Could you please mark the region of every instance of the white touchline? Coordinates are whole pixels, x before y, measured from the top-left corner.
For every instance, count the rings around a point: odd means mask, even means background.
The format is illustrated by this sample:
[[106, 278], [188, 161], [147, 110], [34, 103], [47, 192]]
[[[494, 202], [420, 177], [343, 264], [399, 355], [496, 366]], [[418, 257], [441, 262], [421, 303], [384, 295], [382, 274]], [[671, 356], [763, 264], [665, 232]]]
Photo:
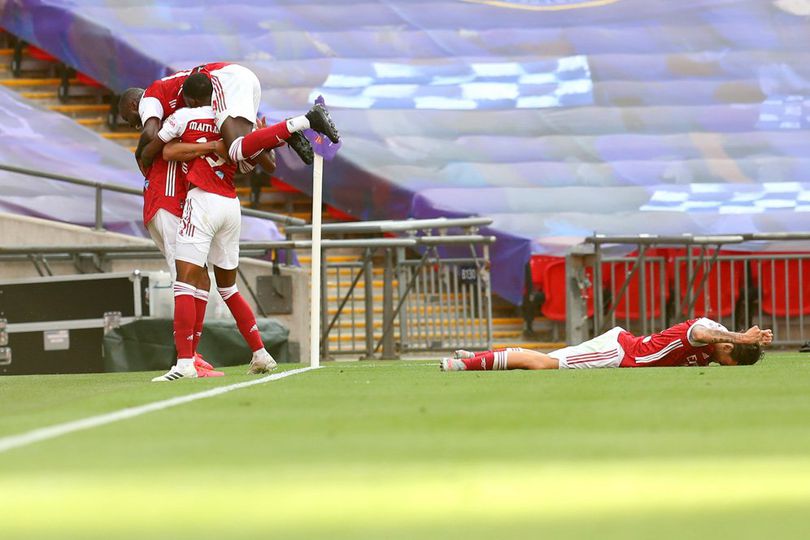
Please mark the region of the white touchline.
[[0, 453], [71, 433], [104, 425], [198, 400], [216, 396], [235, 390], [269, 382], [318, 368], [306, 367], [282, 372], [266, 376], [255, 380], [218, 387], [205, 391], [146, 404], [51, 426], [34, 430], [17, 435], [0, 438]]

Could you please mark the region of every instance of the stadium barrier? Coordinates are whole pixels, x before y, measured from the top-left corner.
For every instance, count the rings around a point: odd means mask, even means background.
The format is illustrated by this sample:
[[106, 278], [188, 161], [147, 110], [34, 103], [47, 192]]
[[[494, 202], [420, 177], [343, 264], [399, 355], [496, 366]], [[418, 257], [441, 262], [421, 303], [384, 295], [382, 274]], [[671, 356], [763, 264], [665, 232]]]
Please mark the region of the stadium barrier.
[[[322, 280], [322, 327], [320, 344], [323, 355], [361, 352], [371, 359], [382, 348], [382, 358], [395, 358], [398, 352], [469, 346], [490, 346], [492, 333], [488, 246], [494, 241], [494, 237], [469, 234], [455, 236], [446, 234], [448, 228], [490, 221], [478, 219], [474, 220], [425, 220], [417, 222], [360, 222], [352, 224], [352, 231], [379, 231], [408, 230], [426, 232], [425, 221], [444, 233], [434, 236], [414, 236], [407, 238], [329, 239], [322, 240], [323, 263], [321, 270], [324, 276], [334, 269], [338, 273], [337, 290], [342, 294], [340, 276], [346, 268], [353, 271], [351, 288], [338, 300], [328, 298], [327, 279]], [[52, 276], [49, 261], [72, 261], [78, 270], [104, 272], [111, 260], [125, 259], [136, 260], [162, 257], [156, 247], [148, 245], [0, 246], [0, 261], [29, 261], [42, 277]], [[351, 319], [351, 332], [356, 332], [354, 324], [362, 311], [365, 318], [365, 346], [361, 349], [343, 346], [339, 338], [335, 349], [329, 349], [329, 336], [353, 296], [359, 280], [364, 277], [364, 310], [352, 303], [346, 312]], [[272, 242], [240, 242], [240, 256], [277, 261], [279, 251], [311, 249], [311, 240], [288, 240]], [[254, 283], [240, 273], [241, 281], [261, 316], [266, 316], [266, 298], [278, 293], [275, 282], [260, 286], [263, 276], [257, 276]], [[382, 319], [377, 315], [372, 296], [375, 263], [379, 264], [378, 252], [382, 253], [384, 281]], [[326, 253], [332, 250], [344, 251], [361, 249], [363, 253], [359, 261], [330, 263]], [[460, 247], [470, 252], [466, 257], [449, 257], [443, 250]], [[457, 335], [448, 339], [443, 336], [450, 323], [456, 325]], [[414, 314], [425, 319], [419, 324], [409, 323], [405, 316]], [[332, 232], [341, 230], [342, 224], [323, 226]], [[394, 342], [397, 321], [400, 329], [399, 347]], [[383, 329], [375, 343], [375, 326]], [[305, 299], [294, 299], [298, 305], [304, 305]], [[289, 234], [301, 231], [290, 226]], [[409, 275], [409, 283], [405, 285], [404, 275]], [[295, 296], [292, 291], [280, 294]], [[262, 289], [267, 291], [263, 299]], [[331, 311], [335, 312], [330, 322]]]
[[810, 315], [810, 253], [788, 252], [742, 251], [741, 247], [756, 246], [758, 242], [778, 241], [783, 245], [810, 240], [810, 233], [781, 233], [704, 236], [592, 236], [567, 255], [565, 276], [566, 338], [568, 343], [581, 342], [616, 325], [645, 335], [682, 320], [706, 316], [734, 330], [745, 329], [755, 324], [773, 329], [775, 346], [792, 346], [810, 341], [810, 329], [806, 328], [805, 317]]
[[[93, 188], [95, 192], [94, 230], [104, 230], [103, 205], [103, 193], [107, 191], [135, 195], [143, 197], [143, 190], [99, 182], [68, 176], [56, 174], [3, 164], [0, 164], [0, 170], [3, 170], [29, 176], [52, 180]], [[246, 208], [242, 208], [241, 211], [243, 215], [267, 220], [287, 225], [303, 225], [307, 221], [291, 216]]]
[[[396, 358], [404, 352], [447, 350], [459, 348], [488, 349], [492, 343], [492, 314], [489, 246], [495, 241], [495, 237], [476, 234], [479, 228], [491, 224], [492, 219], [475, 217], [452, 219], [442, 218], [419, 220], [362, 222], [327, 224], [322, 227], [323, 235], [406, 234], [405, 238], [382, 238], [367, 240], [324, 240], [325, 247], [353, 246], [363, 248], [360, 260], [332, 261], [323, 256], [321, 288], [321, 324], [322, 328], [321, 351], [324, 358], [338, 354], [359, 354], [372, 359], [379, 353], [382, 358]], [[381, 306], [374, 305], [374, 270], [383, 273]], [[310, 233], [312, 226], [287, 228], [290, 233]], [[363, 320], [363, 333], [359, 332], [357, 322]], [[325, 277], [332, 273], [331, 284]]]

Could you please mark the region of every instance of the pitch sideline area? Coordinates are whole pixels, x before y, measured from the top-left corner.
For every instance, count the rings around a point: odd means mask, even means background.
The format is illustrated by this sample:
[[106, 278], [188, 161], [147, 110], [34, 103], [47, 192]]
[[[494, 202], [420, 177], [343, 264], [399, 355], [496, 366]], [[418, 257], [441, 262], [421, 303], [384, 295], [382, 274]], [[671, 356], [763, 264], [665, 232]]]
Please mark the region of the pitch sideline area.
[[[440, 373], [434, 361], [331, 363], [321, 369], [233, 391], [7, 451], [0, 456], [0, 520], [4, 538], [269, 538], [469, 538], [506, 537], [625, 538], [701, 536], [801, 538], [810, 501], [810, 355], [772, 353], [759, 366], [548, 372]], [[147, 373], [0, 378], [0, 438], [71, 421], [257, 380], [232, 367], [225, 379], [152, 384]]]

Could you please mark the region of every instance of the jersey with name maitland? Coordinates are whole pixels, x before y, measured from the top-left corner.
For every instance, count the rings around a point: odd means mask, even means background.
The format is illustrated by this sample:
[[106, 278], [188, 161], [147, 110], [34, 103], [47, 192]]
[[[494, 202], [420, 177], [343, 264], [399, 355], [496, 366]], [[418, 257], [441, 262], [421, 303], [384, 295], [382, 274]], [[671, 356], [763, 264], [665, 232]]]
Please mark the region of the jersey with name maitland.
[[691, 329], [698, 324], [707, 328], [726, 331], [725, 327], [716, 322], [706, 318], [699, 318], [686, 321], [675, 325], [661, 332], [647, 336], [635, 336], [626, 330], [619, 334], [618, 341], [625, 353], [620, 367], [683, 366], [704, 366], [708, 365], [714, 352], [714, 345], [697, 342], [691, 335]]
[[[179, 139], [183, 142], [192, 143], [201, 143], [221, 140], [221, 136], [216, 126], [215, 115], [212, 106], [180, 109], [166, 119], [158, 135], [163, 142], [169, 142], [174, 139]], [[205, 191], [230, 198], [237, 198], [233, 179], [236, 169], [236, 165], [212, 152], [183, 164], [186, 171], [186, 177], [190, 187], [195, 186]]]

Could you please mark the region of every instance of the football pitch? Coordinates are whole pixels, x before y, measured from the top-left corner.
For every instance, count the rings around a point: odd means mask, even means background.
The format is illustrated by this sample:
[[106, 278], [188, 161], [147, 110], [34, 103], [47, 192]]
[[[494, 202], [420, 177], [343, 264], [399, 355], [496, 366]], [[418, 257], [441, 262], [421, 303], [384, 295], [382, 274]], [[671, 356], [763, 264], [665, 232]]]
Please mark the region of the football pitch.
[[[374, 539], [455, 538], [806, 538], [810, 507], [810, 355], [770, 353], [759, 366], [535, 372], [441, 373], [435, 361], [327, 363], [322, 367], [0, 452], [0, 539], [307, 538]], [[151, 384], [151, 373], [0, 377], [0, 441], [39, 429], [256, 379], [230, 367], [225, 378]]]

